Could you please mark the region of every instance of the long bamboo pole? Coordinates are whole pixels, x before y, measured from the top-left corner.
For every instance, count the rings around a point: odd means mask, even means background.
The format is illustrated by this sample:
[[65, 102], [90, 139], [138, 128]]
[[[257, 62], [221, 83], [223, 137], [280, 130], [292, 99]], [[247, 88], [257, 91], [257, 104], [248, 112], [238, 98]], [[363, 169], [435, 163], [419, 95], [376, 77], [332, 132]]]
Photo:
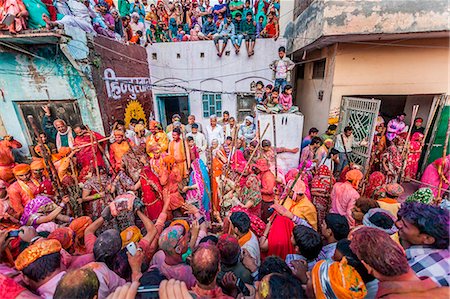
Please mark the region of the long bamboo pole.
[[53, 163], [51, 158], [48, 153], [45, 147], [41, 137], [40, 138], [39, 130], [32, 115], [28, 115], [27, 117], [29, 122], [30, 122], [34, 134], [39, 146], [40, 146], [43, 157], [46, 163], [50, 169], [49, 173], [50, 179], [58, 197], [61, 199], [64, 195], [62, 190], [61, 183], [59, 179], [57, 171]]
[[[449, 117], [447, 126], [447, 130], [446, 134], [445, 143], [443, 149], [443, 153], [442, 158], [443, 162], [441, 163], [445, 163], [446, 159], [448, 146], [450, 135], [450, 117]], [[441, 194], [442, 190], [443, 180], [443, 175], [444, 174], [440, 173], [440, 178], [438, 191], [437, 198], [437, 203], [439, 204], [442, 200]], [[441, 167], [441, 171], [443, 171], [442, 169]]]
[[276, 129], [276, 120], [275, 115], [272, 115], [273, 134], [274, 145], [273, 145], [275, 161], [275, 178], [277, 181], [278, 171], [277, 152], [277, 146]]
[[[247, 167], [251, 162], [251, 161], [256, 153], [256, 151], [259, 149], [260, 143], [259, 141], [252, 153], [249, 159], [243, 169], [242, 172], [239, 177], [237, 181], [238, 182], [239, 182], [244, 174]], [[268, 123], [265, 128], [261, 136], [261, 138], [263, 138], [269, 127], [269, 123]]]
[[[97, 177], [99, 184], [99, 189], [101, 193], [103, 191], [103, 187], [101, 179], [100, 174], [97, 157], [94, 142], [94, 138], [93, 133], [89, 128], [87, 125], [86, 128], [90, 137], [91, 149], [93, 157], [95, 169]], [[98, 143], [97, 146], [99, 146]]]
[[[410, 124], [408, 132], [407, 137], [404, 144], [402, 152], [402, 158], [403, 160], [399, 179], [401, 183], [404, 179], [404, 173], [408, 159], [407, 159], [409, 152], [410, 148], [410, 144], [409, 140], [412, 132], [413, 124]], [[417, 115], [417, 113], [419, 109], [419, 105], [414, 105], [412, 109], [412, 114], [411, 121], [413, 122]]]

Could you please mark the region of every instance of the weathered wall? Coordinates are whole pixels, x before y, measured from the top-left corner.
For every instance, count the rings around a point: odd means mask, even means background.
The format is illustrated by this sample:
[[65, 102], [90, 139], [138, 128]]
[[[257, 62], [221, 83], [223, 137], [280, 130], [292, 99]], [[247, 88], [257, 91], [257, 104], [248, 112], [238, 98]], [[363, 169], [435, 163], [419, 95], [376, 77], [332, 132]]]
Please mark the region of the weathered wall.
[[366, 0], [362, 1], [348, 0], [344, 1], [336, 0], [322, 0], [313, 2], [290, 26], [293, 32], [288, 42], [290, 51], [295, 51], [304, 47], [322, 37], [328, 36], [358, 34], [380, 34], [444, 31], [450, 30], [448, 0], [419, 1], [403, 0]]
[[[103, 37], [99, 36], [94, 39], [94, 50], [90, 56], [92, 64], [92, 74], [99, 104], [103, 123], [106, 132], [109, 134], [111, 128], [116, 120], [125, 120], [126, 124], [132, 118], [143, 118], [148, 124], [148, 119], [153, 116], [153, 106], [152, 95], [149, 76], [149, 69], [147, 63], [147, 54], [145, 48], [137, 45], [124, 45]], [[125, 84], [130, 81], [133, 84]]]
[[[327, 128], [331, 95], [333, 81], [334, 61], [334, 57], [336, 50], [336, 46], [331, 46], [310, 54], [306, 60], [312, 60], [326, 58], [325, 78], [321, 79], [312, 79], [313, 66], [313, 62], [305, 63], [304, 79], [297, 79], [296, 94], [296, 100], [297, 104], [304, 115], [303, 137], [307, 135], [308, 131], [311, 127], [315, 127], [322, 131], [323, 131]], [[324, 92], [322, 100], [320, 100], [318, 95], [321, 90]]]
[[[77, 100], [83, 122], [89, 125], [92, 129], [103, 133], [103, 129], [96, 99], [95, 94], [86, 80], [81, 77], [64, 55], [56, 46], [31, 47], [32, 52], [37, 54], [45, 59], [32, 58], [26, 55], [9, 52], [4, 49], [0, 50], [0, 88], [4, 94], [0, 101], [0, 114], [7, 132], [25, 145], [31, 145], [32, 141], [28, 132], [24, 118], [18, 108], [17, 103], [23, 101], [45, 101], [50, 104], [55, 100]], [[28, 154], [28, 150], [25, 146], [22, 150], [23, 154]]]
[[[216, 54], [216, 49], [212, 41], [204, 41], [173, 43], [160, 43], [151, 45], [147, 49], [149, 64], [151, 71], [152, 83], [162, 85], [178, 84], [184, 87], [213, 91], [218, 93], [225, 92], [235, 92], [246, 93], [250, 92], [250, 82], [262, 80], [265, 84], [272, 83], [272, 72], [269, 68], [269, 64], [278, 57], [278, 47], [286, 44], [282, 38], [276, 41], [272, 39], [257, 39], [254, 56], [248, 58], [243, 42], [240, 54], [236, 55], [229, 41], [227, 48], [230, 53], [229, 57], [225, 55], [220, 59]], [[156, 99], [157, 95], [178, 94], [188, 94], [190, 113], [196, 115], [198, 121], [205, 124], [209, 121], [203, 118], [202, 101], [202, 92], [187, 92], [181, 88], [171, 88], [153, 87], [153, 93], [156, 119], [160, 120]], [[222, 94], [222, 111], [228, 110], [232, 116], [236, 116], [237, 110], [236, 94]], [[205, 54], [203, 59], [201, 53]], [[157, 59], [153, 59], [155, 54]], [[178, 53], [180, 58], [176, 57]]]
[[[341, 44], [327, 47], [308, 54], [305, 60], [322, 58], [326, 58], [327, 62], [324, 79], [311, 79], [312, 66], [313, 62], [307, 63], [305, 67], [305, 79], [297, 79], [297, 103], [305, 117], [304, 132], [314, 126], [322, 131], [326, 129], [328, 117], [338, 114], [343, 96], [370, 95], [414, 95], [407, 98], [405, 110], [409, 115], [412, 104], [417, 103], [421, 105], [419, 115], [427, 119], [430, 103], [428, 95], [421, 102], [421, 95], [448, 94], [450, 90], [448, 66], [450, 62], [450, 51], [448, 47], [449, 39], [424, 39], [422, 40], [410, 40], [396, 44], [398, 46]], [[317, 94], [319, 90], [324, 90], [324, 97], [322, 101], [318, 100]]]
[[343, 95], [407, 95], [430, 94], [449, 94], [449, 75], [448, 68], [450, 61], [449, 39], [424, 39], [422, 40], [409, 40], [400, 44], [404, 46], [385, 46], [340, 44], [335, 59], [335, 64], [332, 95], [330, 109], [339, 107]]

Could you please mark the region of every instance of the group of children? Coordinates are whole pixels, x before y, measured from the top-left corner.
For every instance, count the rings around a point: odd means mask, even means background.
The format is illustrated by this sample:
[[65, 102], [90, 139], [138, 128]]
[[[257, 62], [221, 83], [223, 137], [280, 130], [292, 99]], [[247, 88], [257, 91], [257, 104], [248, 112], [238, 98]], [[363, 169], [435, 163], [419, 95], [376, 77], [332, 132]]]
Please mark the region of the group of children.
[[[270, 84], [265, 86], [261, 80], [256, 83], [255, 99], [256, 103], [256, 108], [260, 111], [267, 113], [295, 113], [299, 112], [298, 106], [293, 106], [292, 94], [293, 90], [292, 85], [288, 84], [283, 87], [281, 86], [277, 86], [275, 87]], [[280, 88], [282, 90], [280, 93]]]

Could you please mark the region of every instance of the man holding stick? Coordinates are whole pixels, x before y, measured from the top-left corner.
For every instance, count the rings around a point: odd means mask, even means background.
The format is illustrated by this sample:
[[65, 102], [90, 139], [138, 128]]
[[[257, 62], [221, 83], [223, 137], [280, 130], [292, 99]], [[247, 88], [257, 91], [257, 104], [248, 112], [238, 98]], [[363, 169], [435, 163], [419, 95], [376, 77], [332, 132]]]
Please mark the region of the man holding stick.
[[[84, 178], [91, 169], [103, 167], [102, 168], [106, 167], [103, 157], [102, 153], [99, 148], [99, 146], [105, 146], [100, 144], [94, 144], [94, 143], [85, 125], [74, 125], [74, 131], [77, 136], [74, 142], [75, 147], [80, 147], [80, 151], [76, 155], [77, 161], [81, 169], [79, 177], [80, 181], [84, 181]], [[103, 139], [105, 137], [96, 132], [91, 132], [97, 141]], [[107, 142], [107, 138], [103, 143]], [[89, 144], [91, 146], [83, 146]]]

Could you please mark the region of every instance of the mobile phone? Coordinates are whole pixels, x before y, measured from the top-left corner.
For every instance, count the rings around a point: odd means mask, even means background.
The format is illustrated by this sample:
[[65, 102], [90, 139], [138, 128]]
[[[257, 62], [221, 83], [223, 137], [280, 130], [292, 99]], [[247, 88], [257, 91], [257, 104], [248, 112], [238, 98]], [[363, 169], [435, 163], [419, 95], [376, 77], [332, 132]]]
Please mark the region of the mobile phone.
[[159, 298], [159, 286], [155, 285], [148, 285], [146, 286], [140, 286], [137, 291], [136, 298], [137, 299], [144, 299]]
[[23, 232], [23, 230], [12, 230], [8, 232], [7, 238], [13, 238], [18, 237], [20, 232]]
[[126, 247], [128, 252], [133, 256], [135, 255], [137, 251], [137, 247], [135, 242], [133, 242], [129, 243]]
[[236, 283], [236, 286], [241, 293], [245, 296], [249, 296], [250, 295], [250, 291], [249, 290], [246, 286], [244, 282], [239, 278], [238, 279]]
[[203, 215], [202, 217], [200, 217], [198, 221], [199, 225], [200, 225], [207, 220], [205, 218]]

